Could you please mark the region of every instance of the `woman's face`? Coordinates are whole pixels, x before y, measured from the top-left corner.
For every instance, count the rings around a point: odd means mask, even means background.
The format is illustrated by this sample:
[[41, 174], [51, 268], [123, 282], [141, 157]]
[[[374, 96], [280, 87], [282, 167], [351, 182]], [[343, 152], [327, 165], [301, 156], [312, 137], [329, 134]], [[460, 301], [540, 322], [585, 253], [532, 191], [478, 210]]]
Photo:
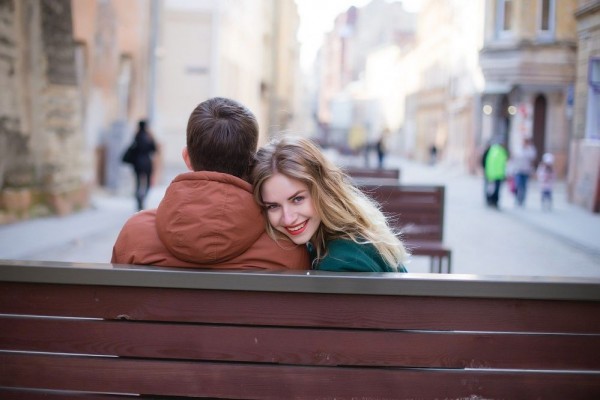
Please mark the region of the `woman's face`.
[[264, 182], [261, 189], [261, 196], [266, 208], [268, 220], [271, 226], [276, 230], [284, 234], [297, 244], [304, 244], [310, 241], [316, 232], [321, 222], [320, 218], [316, 212], [313, 201], [308, 186], [302, 182], [296, 179], [290, 178], [282, 174], [277, 173]]

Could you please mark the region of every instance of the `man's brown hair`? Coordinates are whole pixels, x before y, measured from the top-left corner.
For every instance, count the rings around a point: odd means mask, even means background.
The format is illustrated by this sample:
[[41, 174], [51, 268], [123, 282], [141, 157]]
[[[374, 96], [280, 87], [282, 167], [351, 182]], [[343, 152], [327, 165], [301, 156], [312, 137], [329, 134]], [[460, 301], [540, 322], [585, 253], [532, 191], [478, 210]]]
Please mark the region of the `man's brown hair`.
[[187, 127], [187, 149], [192, 167], [194, 171], [212, 171], [225, 173], [236, 176], [242, 179], [247, 179], [250, 167], [257, 149], [259, 133], [257, 120], [253, 113], [240, 103], [227, 98], [215, 97], [200, 103], [194, 110], [190, 116]]

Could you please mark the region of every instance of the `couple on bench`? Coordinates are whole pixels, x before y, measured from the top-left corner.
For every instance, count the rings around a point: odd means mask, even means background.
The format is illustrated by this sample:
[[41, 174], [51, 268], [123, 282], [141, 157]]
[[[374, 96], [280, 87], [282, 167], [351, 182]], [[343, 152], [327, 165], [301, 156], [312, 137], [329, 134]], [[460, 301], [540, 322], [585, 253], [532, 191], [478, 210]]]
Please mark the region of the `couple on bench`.
[[230, 99], [216, 97], [203, 102], [195, 108], [189, 118], [187, 128], [187, 145], [181, 153], [190, 172], [180, 174], [170, 184], [158, 208], [138, 212], [125, 223], [113, 248], [112, 263], [232, 270], [315, 270], [358, 272], [407, 272], [403, 265], [408, 255], [405, 248], [374, 201], [362, 193], [341, 170], [328, 160], [314, 143], [304, 138], [283, 137], [268, 144], [257, 151], [259, 133], [256, 118], [246, 107]]

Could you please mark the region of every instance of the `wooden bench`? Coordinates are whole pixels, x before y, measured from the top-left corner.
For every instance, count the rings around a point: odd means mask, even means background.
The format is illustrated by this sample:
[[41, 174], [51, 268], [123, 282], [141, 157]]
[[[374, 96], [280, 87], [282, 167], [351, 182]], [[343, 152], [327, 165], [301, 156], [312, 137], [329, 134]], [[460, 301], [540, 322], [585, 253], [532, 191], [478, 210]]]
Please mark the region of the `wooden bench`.
[[362, 185], [360, 188], [380, 203], [384, 213], [391, 218], [392, 226], [402, 233], [402, 238], [408, 248], [413, 255], [431, 257], [430, 272], [442, 273], [445, 260], [445, 271], [451, 274], [451, 249], [443, 245], [444, 226], [445, 186], [417, 185]]
[[352, 167], [344, 167], [343, 170], [347, 174], [359, 185], [364, 184], [380, 185], [381, 184], [399, 184], [400, 178], [400, 169], [396, 168], [392, 169], [366, 168]]
[[0, 261], [0, 399], [131, 399], [140, 392], [147, 398], [181, 397], [256, 399], [598, 399], [600, 393], [600, 279], [515, 278], [450, 275], [303, 272], [287, 273], [220, 272], [111, 265]]

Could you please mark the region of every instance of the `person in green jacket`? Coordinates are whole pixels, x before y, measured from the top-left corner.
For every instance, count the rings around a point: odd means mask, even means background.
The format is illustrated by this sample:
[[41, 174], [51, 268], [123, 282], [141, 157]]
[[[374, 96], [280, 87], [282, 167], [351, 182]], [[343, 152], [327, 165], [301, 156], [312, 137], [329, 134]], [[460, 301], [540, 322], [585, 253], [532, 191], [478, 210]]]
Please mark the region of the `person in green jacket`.
[[284, 137], [268, 144], [258, 151], [252, 173], [255, 200], [262, 206], [267, 218], [266, 232], [274, 238], [284, 235], [297, 244], [306, 244], [311, 257], [312, 269], [342, 272], [407, 272], [403, 264], [408, 256], [406, 249], [375, 202], [352, 184], [350, 178], [331, 162], [311, 140], [298, 137]]
[[499, 143], [493, 143], [489, 149], [485, 158], [485, 175], [488, 187], [486, 188], [487, 198], [487, 205], [497, 209], [498, 207], [501, 183], [503, 182], [506, 176], [506, 166], [508, 157], [506, 149]]

